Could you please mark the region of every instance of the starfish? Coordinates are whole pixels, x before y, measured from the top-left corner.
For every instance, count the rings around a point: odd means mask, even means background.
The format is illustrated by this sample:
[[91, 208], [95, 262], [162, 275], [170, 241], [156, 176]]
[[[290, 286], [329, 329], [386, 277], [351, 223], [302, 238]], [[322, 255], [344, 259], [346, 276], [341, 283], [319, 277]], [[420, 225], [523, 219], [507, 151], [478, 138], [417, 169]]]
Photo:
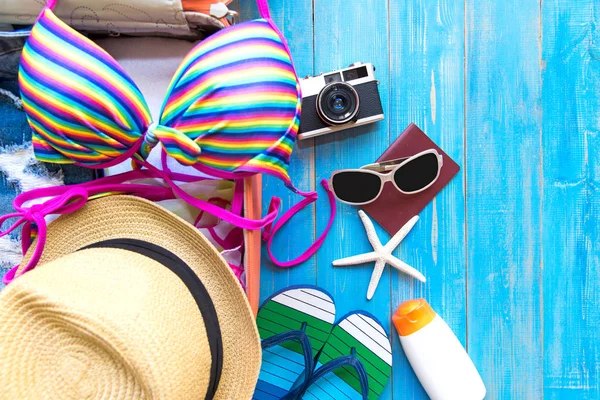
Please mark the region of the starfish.
[[407, 274], [417, 279], [422, 282], [426, 281], [425, 277], [418, 271], [391, 254], [394, 250], [406, 236], [414, 226], [419, 219], [418, 215], [413, 217], [393, 236], [385, 246], [381, 244], [372, 222], [363, 210], [359, 210], [358, 212], [367, 234], [367, 237], [372, 246], [374, 251], [345, 258], [333, 261], [333, 266], [345, 266], [356, 265], [365, 263], [375, 261], [375, 265], [371, 279], [368, 288], [367, 295], [367, 299], [371, 300], [379, 283], [384, 268], [387, 263], [402, 272]]

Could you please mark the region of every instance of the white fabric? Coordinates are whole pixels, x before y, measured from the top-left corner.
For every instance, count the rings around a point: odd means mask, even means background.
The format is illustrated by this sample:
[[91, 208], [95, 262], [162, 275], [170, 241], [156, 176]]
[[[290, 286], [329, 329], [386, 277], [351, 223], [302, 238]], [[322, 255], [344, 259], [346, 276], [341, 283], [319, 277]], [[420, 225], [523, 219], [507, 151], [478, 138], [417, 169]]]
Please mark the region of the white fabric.
[[[123, 33], [166, 32], [172, 34], [189, 34], [190, 30], [180, 0], [59, 0], [54, 10], [55, 14], [68, 24], [79, 30]], [[33, 24], [41, 10], [45, 0], [0, 0], [0, 23], [23, 24]]]
[[[158, 121], [161, 107], [168, 87], [173, 76], [184, 57], [194, 47], [196, 43], [184, 40], [168, 38], [110, 38], [97, 40], [96, 43], [102, 47], [115, 58], [133, 80], [141, 91], [150, 109], [153, 121]], [[130, 162], [125, 162], [108, 169], [108, 174], [116, 174], [130, 169]], [[156, 146], [151, 153], [149, 160], [155, 166], [160, 166], [160, 146]], [[183, 172], [183, 168], [178, 162], [168, 163], [174, 171]], [[189, 173], [196, 170], [187, 167], [184, 172]]]

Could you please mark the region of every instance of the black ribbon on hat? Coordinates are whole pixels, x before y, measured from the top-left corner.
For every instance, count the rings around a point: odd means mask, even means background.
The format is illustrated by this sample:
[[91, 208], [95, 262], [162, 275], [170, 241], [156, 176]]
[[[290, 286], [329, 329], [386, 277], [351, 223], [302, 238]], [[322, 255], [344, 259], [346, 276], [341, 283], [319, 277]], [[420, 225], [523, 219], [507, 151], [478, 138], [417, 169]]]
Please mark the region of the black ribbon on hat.
[[196, 302], [204, 320], [211, 356], [211, 370], [209, 384], [205, 400], [212, 400], [218, 388], [221, 376], [223, 363], [223, 349], [221, 332], [216, 310], [208, 291], [193, 270], [182, 260], [170, 251], [152, 243], [139, 240], [122, 238], [124, 239], [113, 239], [95, 243], [85, 247], [79, 250], [95, 248], [113, 248], [131, 251], [148, 257], [160, 263], [177, 275], [186, 286]]

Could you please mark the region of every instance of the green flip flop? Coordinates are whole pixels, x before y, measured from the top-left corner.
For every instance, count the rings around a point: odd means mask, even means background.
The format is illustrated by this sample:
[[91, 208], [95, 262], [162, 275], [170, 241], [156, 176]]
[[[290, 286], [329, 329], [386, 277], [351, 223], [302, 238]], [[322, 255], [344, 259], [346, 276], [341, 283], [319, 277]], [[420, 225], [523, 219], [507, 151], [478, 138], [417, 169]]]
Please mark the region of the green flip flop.
[[339, 399], [362, 400], [374, 400], [380, 397], [391, 376], [392, 362], [391, 344], [387, 334], [379, 321], [373, 316], [365, 312], [354, 312], [345, 316], [335, 325], [327, 342], [322, 349], [315, 367], [316, 371], [308, 383], [301, 398], [308, 400], [335, 400]]
[[276, 293], [264, 302], [259, 311], [257, 318], [257, 324], [263, 347], [263, 359], [258, 382], [253, 396], [253, 400], [275, 400], [284, 398], [290, 391], [298, 386], [304, 386], [311, 377], [314, 367], [314, 358], [329, 339], [335, 319], [335, 305], [331, 296], [323, 290], [315, 286], [293, 286]]

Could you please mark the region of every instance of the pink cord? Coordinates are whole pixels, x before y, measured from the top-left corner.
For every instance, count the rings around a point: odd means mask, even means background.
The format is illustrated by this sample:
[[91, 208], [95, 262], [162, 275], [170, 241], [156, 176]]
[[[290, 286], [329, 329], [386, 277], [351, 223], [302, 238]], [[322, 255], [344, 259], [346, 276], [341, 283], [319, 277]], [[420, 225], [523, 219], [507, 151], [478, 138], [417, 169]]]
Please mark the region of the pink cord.
[[[172, 188], [148, 185], [123, 183], [134, 179], [160, 177], [156, 173], [146, 170], [137, 170], [88, 182], [81, 184], [34, 189], [19, 195], [12, 201], [15, 212], [0, 217], [0, 226], [9, 219], [18, 219], [7, 229], [0, 232], [0, 237], [6, 236], [22, 225], [22, 250], [24, 255], [31, 246], [31, 236], [33, 225], [37, 228], [37, 239], [32, 257], [21, 273], [24, 273], [36, 267], [46, 242], [47, 227], [45, 217], [52, 214], [67, 214], [75, 211], [84, 206], [90, 196], [106, 193], [123, 193], [130, 194], [156, 201], [175, 198]], [[8, 284], [14, 280], [19, 266], [15, 266], [2, 278], [3, 284]], [[49, 197], [51, 198], [40, 204], [35, 204], [29, 207], [23, 207], [28, 201]], [[202, 180], [203, 178], [177, 174], [177, 178], [184, 181]]]
[[[56, 214], [67, 214], [75, 211], [81, 208], [87, 202], [88, 196], [88, 191], [82, 187], [77, 187], [65, 193], [61, 196], [53, 198], [42, 204], [37, 204], [27, 208], [15, 207], [16, 212], [0, 217], [0, 226], [9, 219], [18, 218], [17, 221], [4, 231], [0, 231], [0, 237], [7, 235], [22, 225], [22, 248], [25, 253], [31, 245], [31, 232], [32, 224], [36, 224], [38, 235], [36, 244], [31, 258], [25, 266], [21, 273], [22, 274], [34, 268], [37, 264], [41, 256], [46, 240], [47, 226], [45, 220], [45, 215]], [[19, 266], [15, 266], [4, 276], [2, 280], [4, 284], [8, 284], [14, 280]]]
[[322, 233], [312, 245], [303, 253], [298, 257], [292, 260], [284, 262], [277, 260], [273, 254], [271, 249], [273, 238], [277, 232], [281, 228], [296, 214], [307, 206], [315, 202], [318, 196], [316, 192], [310, 192], [306, 193], [297, 191], [306, 198], [296, 204], [282, 215], [272, 228], [270, 226], [266, 228], [263, 233], [263, 241], [267, 242], [267, 251], [273, 263], [279, 267], [286, 268], [292, 267], [304, 262], [310, 258], [322, 245], [334, 221], [336, 213], [336, 202], [333, 193], [329, 187], [326, 179], [322, 179], [321, 184], [327, 193], [331, 212], [327, 226]]
[[[194, 223], [194, 226], [199, 229], [201, 229], [214, 228], [219, 222], [215, 223], [215, 224], [199, 226], [199, 224], [201, 220], [205, 214], [205, 210], [200, 210], [200, 211]], [[225, 208], [231, 204], [231, 202], [222, 198], [218, 197], [212, 197], [207, 200], [209, 203], [219, 205], [223, 208]]]
[[257, 4], [261, 17], [265, 19], [269, 19], [271, 18], [269, 9], [268, 2], [267, 0], [257, 0]]

